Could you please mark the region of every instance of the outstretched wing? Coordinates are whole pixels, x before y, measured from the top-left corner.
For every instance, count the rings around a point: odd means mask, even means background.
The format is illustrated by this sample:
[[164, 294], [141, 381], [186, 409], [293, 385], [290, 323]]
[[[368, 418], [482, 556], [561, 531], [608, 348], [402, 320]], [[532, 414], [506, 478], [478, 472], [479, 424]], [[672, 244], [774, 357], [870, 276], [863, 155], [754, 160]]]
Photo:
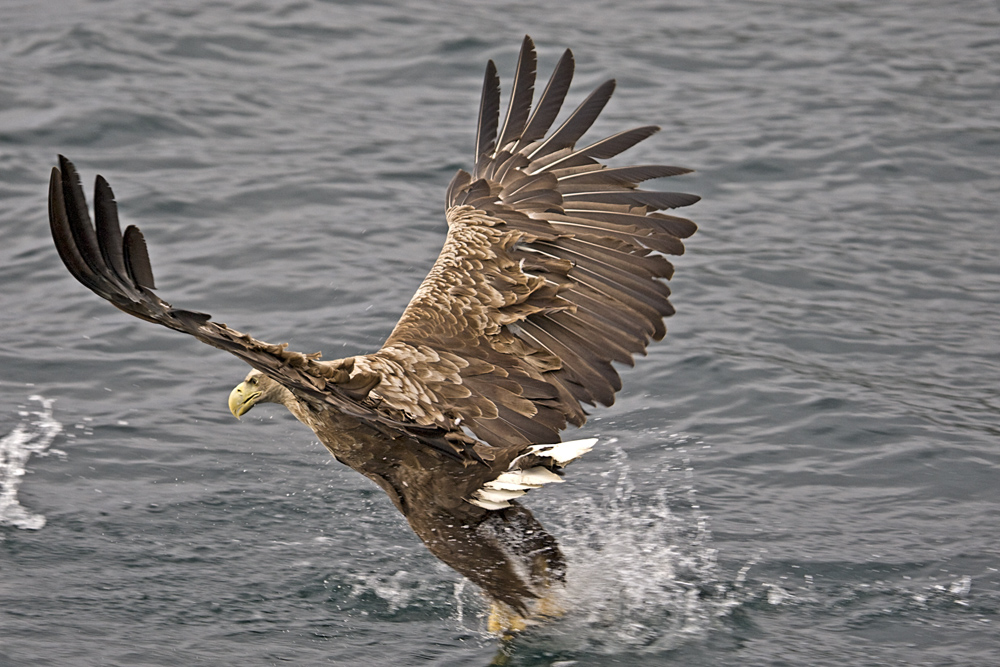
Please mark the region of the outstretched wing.
[[664, 335], [663, 318], [673, 313], [666, 283], [674, 269], [661, 253], [682, 254], [682, 240], [696, 231], [691, 220], [657, 212], [695, 203], [700, 197], [683, 193], [643, 191], [636, 186], [644, 180], [688, 173], [688, 169], [656, 165], [607, 167], [598, 161], [617, 155], [659, 130], [652, 125], [624, 131], [577, 149], [576, 144], [593, 123], [614, 91], [614, 80], [600, 85], [555, 131], [549, 132], [568, 90], [575, 66], [571, 52], [566, 50], [532, 112], [536, 60], [533, 42], [524, 38], [506, 118], [499, 123], [500, 90], [495, 65], [488, 63], [481, 104], [473, 174], [459, 171], [447, 191], [449, 234], [439, 257], [380, 352], [357, 359], [358, 365], [385, 378], [374, 391], [386, 404], [423, 423], [460, 424], [494, 446], [559, 442], [558, 432], [568, 424], [582, 425], [586, 416], [582, 404], [611, 404], [622, 383], [611, 362], [633, 363], [633, 356]]
[[276, 345], [265, 343], [210, 319], [210, 315], [171, 307], [153, 292], [155, 285], [145, 242], [138, 228], [130, 226], [121, 233], [114, 195], [106, 180], [99, 175], [96, 180], [94, 202], [96, 227], [91, 221], [80, 180], [72, 162], [59, 155], [60, 166], [52, 171], [49, 195], [49, 212], [51, 231], [60, 257], [73, 276], [87, 287], [126, 313], [193, 336], [203, 342], [233, 354], [290, 389], [299, 399], [317, 405], [325, 404], [381, 429], [390, 438], [406, 434], [456, 458], [473, 461], [478, 458], [471, 439], [432, 424], [416, 424], [413, 420], [399, 421], [373, 406], [367, 396], [382, 378], [355, 368], [351, 358], [335, 362], [319, 362], [319, 354], [305, 354], [287, 350], [287, 344]]

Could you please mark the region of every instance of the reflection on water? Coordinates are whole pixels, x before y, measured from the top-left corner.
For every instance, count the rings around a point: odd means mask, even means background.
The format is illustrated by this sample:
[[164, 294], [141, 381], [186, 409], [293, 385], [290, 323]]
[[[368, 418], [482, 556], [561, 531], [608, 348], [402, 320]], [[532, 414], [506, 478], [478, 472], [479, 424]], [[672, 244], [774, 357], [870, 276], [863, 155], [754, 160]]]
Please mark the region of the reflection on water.
[[14, 429], [0, 440], [0, 525], [10, 525], [21, 529], [38, 530], [46, 524], [44, 515], [31, 513], [18, 502], [17, 493], [31, 454], [46, 456], [51, 453], [63, 454], [58, 450], [49, 450], [52, 440], [62, 431], [62, 425], [53, 418], [52, 411], [53, 400], [34, 395], [29, 398], [41, 406], [31, 411], [22, 405], [18, 413], [19, 422]]

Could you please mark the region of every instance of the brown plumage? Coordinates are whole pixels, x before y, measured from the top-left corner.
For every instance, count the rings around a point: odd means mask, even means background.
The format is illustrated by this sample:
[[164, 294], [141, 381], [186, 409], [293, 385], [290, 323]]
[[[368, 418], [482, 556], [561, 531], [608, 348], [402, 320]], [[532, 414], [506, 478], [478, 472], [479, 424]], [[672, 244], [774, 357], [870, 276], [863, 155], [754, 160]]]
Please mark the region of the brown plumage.
[[549, 132], [566, 96], [573, 73], [573, 56], [567, 49], [532, 111], [536, 58], [533, 43], [524, 39], [508, 111], [501, 126], [499, 80], [492, 60], [486, 69], [472, 174], [459, 170], [446, 191], [448, 231], [443, 250], [382, 348], [371, 354], [330, 361], [257, 340], [195, 312], [175, 308], [158, 298], [144, 238], [134, 225], [121, 232], [111, 186], [97, 176], [93, 225], [74, 165], [62, 156], [52, 174], [49, 199], [51, 229], [60, 257], [76, 279], [126, 313], [182, 332], [238, 356], [255, 369], [232, 393], [229, 406], [238, 417], [259, 402], [282, 403], [315, 433], [336, 458], [380, 485], [433, 554], [479, 585], [491, 599], [525, 615], [532, 612], [533, 603], [563, 578], [564, 564], [557, 544], [514, 498], [557, 477], [552, 473], [590, 448], [590, 440], [545, 449], [537, 445], [560, 442], [560, 430], [586, 421], [583, 405], [611, 404], [622, 383], [611, 362], [633, 364], [633, 356], [664, 335], [663, 318], [673, 313], [666, 283], [674, 269], [661, 253], [678, 254], [696, 226], [689, 220], [657, 212], [692, 204], [696, 195], [639, 190], [640, 181], [687, 173], [687, 169], [655, 165], [607, 168], [599, 161], [616, 155], [659, 130], [648, 126], [618, 133], [580, 148], [576, 145], [609, 100], [615, 82], [602, 83], [556, 130]]

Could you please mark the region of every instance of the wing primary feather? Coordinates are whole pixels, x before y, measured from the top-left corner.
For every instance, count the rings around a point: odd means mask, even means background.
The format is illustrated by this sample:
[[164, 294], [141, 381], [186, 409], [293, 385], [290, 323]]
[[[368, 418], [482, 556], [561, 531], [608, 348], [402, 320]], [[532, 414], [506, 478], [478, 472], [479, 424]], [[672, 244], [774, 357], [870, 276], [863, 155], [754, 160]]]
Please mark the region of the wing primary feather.
[[480, 105], [477, 133], [475, 163], [477, 164], [476, 177], [480, 176], [478, 167], [484, 155], [492, 154], [495, 143], [499, 118], [500, 90], [500, 82], [495, 64], [491, 59], [487, 65], [484, 80]]
[[688, 238], [697, 231], [697, 225], [689, 219], [663, 213], [653, 212], [648, 217], [654, 219], [658, 228], [680, 239]]
[[612, 135], [550, 162], [540, 161], [545, 164], [540, 168], [534, 168], [532, 173], [588, 164], [595, 164], [597, 159], [608, 159], [616, 156], [656, 133], [661, 129], [656, 126], [643, 126]]
[[[49, 208], [50, 228], [59, 256], [72, 275], [79, 281], [93, 291], [103, 295], [100, 286], [99, 279], [94, 270], [83, 257], [77, 245], [70, 220], [65, 200], [65, 188], [63, 182], [63, 174], [59, 168], [53, 167], [50, 178], [49, 199]], [[61, 155], [60, 160], [66, 160]]]
[[576, 253], [587, 256], [631, 273], [640, 278], [660, 278], [667, 277], [672, 267], [661, 255], [652, 253], [644, 249], [638, 249], [632, 244], [618, 244], [617, 248], [609, 240], [604, 243], [599, 243], [583, 238], [560, 239], [560, 244]]
[[537, 63], [534, 45], [530, 37], [526, 35], [523, 41], [511, 93], [510, 105], [496, 147], [498, 151], [514, 141], [520, 138], [530, 111], [533, 94]]
[[669, 288], [662, 282], [644, 278], [606, 259], [595, 252], [596, 246], [589, 249], [578, 247], [569, 247], [560, 241], [545, 244], [546, 251], [557, 257], [570, 260], [575, 264], [574, 271], [582, 271], [603, 276], [606, 280], [621, 289], [631, 293], [644, 296], [653, 303], [666, 299], [670, 294]]
[[609, 100], [615, 88], [615, 80], [611, 79], [603, 83], [596, 89], [580, 104], [560, 127], [538, 146], [528, 154], [529, 159], [545, 156], [551, 152], [570, 147], [590, 128]]
[[126, 228], [123, 239], [124, 245], [124, 259], [129, 275], [137, 285], [150, 289], [155, 289], [152, 271], [145, 240], [141, 232], [137, 227], [131, 225]]
[[645, 206], [651, 209], [670, 209], [688, 206], [700, 200], [699, 196], [685, 193], [648, 191], [640, 190], [619, 190], [617, 191], [595, 191], [568, 193], [563, 196], [568, 202], [584, 204], [591, 203], [633, 206]]
[[573, 173], [555, 173], [561, 184], [610, 183], [630, 187], [640, 182], [657, 178], [662, 178], [692, 173], [692, 169], [663, 165], [641, 165], [624, 167], [606, 168], [601, 165], [594, 165], [594, 168]]
[[543, 138], [548, 131], [558, 114], [567, 94], [574, 74], [575, 64], [572, 51], [567, 49], [561, 57], [555, 68], [545, 89], [527, 123], [520, 140], [515, 148], [515, 152], [532, 142]]
[[648, 340], [654, 332], [654, 326], [650, 323], [650, 319], [657, 318], [656, 314], [649, 316], [630, 306], [610, 300], [591, 288], [583, 290], [577, 288], [569, 291], [566, 298], [576, 304], [578, 312], [584, 310], [601, 318], [610, 326], [617, 329], [623, 333], [623, 337], [631, 340], [645, 349]]
[[[587, 305], [583, 305], [577, 298], [569, 297], [577, 306], [571, 317], [582, 322], [587, 326], [597, 330], [614, 332], [615, 340], [615, 345], [624, 350], [630, 355], [644, 354], [649, 338], [645, 331], [638, 329], [634, 323], [630, 322], [622, 323], [605, 316], [606, 309], [599, 312], [592, 309]], [[631, 365], [635, 361], [626, 362]]]
[[651, 229], [668, 234], [679, 239], [688, 238], [697, 230], [697, 226], [690, 219], [654, 212], [648, 214], [624, 213], [591, 209], [580, 209], [578, 203], [567, 207], [568, 217], [581, 218], [588, 221], [609, 223], [615, 225], [636, 226], [643, 229]]
[[102, 176], [97, 176], [95, 183], [94, 208], [97, 237], [100, 248], [105, 263], [121, 283], [128, 284], [129, 276], [124, 257], [122, 233], [120, 229], [116, 202], [111, 187]]
[[95, 274], [100, 275], [102, 271], [102, 257], [96, 234], [92, 225], [80, 179], [75, 167], [64, 157], [60, 156], [60, 164], [62, 175], [61, 181], [65, 210], [73, 238], [82, 258]]
[[[650, 231], [646, 228], [628, 227], [605, 222], [601, 219], [593, 220], [575, 217], [577, 212], [573, 212], [573, 217], [564, 215], [557, 216], [551, 215], [550, 223], [558, 230], [571, 233], [575, 236], [589, 236], [601, 239], [612, 239], [638, 246], [641, 242], [645, 246], [650, 239]], [[650, 247], [657, 250], [663, 249], [653, 242]]]

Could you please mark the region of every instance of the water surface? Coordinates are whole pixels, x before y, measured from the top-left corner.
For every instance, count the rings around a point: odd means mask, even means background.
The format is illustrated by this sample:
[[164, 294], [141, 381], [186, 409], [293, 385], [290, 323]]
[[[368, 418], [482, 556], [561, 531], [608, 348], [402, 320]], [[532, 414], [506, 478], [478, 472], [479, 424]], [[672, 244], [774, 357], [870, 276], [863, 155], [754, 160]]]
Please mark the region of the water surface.
[[51, 246], [44, 209], [48, 176], [57, 152], [74, 159], [87, 182], [101, 172], [114, 186], [124, 220], [143, 227], [162, 297], [264, 338], [335, 358], [378, 348], [442, 245], [444, 189], [456, 169], [469, 166], [483, 66], [494, 57], [507, 91], [522, 35], [537, 42], [544, 77], [567, 45], [578, 55], [573, 103], [611, 75], [620, 85], [592, 136], [653, 122], [664, 130], [626, 155], [629, 162], [679, 164], [699, 171], [661, 186], [703, 195], [690, 213], [702, 227], [677, 263], [669, 336], [629, 370], [617, 405], [597, 412], [579, 436], [600, 436], [602, 445], [571, 468], [571, 482], [532, 497], [528, 504], [562, 541], [570, 559], [570, 614], [516, 643], [510, 664], [968, 665], [1000, 663], [1000, 535], [997, 505], [1000, 363], [1000, 180], [1000, 17], [995, 3], [851, 3], [709, 2], [692, 6], [578, 1], [569, 14], [535, 4], [263, 2], [164, 3], [8, 2], [0, 14], [0, 290], [0, 665], [488, 664], [495, 651], [478, 594], [427, 553], [379, 490], [329, 457], [308, 431], [277, 408], [256, 410], [239, 424], [226, 411], [227, 393], [246, 371], [238, 359], [123, 315], [71, 280]]

